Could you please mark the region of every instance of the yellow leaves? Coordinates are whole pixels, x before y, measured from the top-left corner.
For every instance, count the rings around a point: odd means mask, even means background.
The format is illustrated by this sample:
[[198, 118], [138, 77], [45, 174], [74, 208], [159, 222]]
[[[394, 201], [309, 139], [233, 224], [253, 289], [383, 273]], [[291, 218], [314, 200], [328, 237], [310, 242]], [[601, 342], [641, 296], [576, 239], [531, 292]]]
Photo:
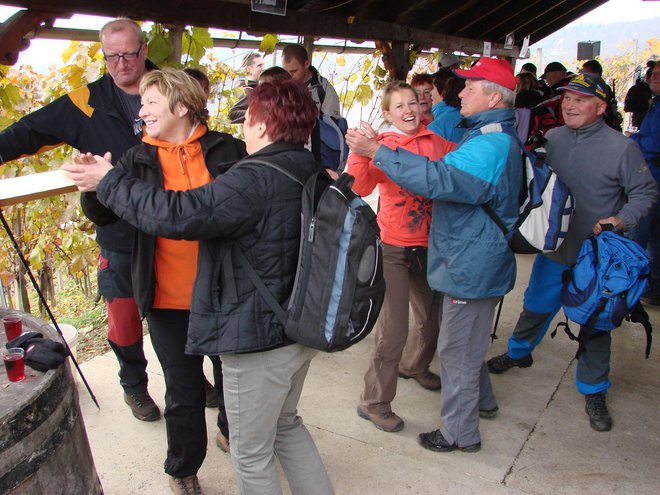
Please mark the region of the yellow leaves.
[[417, 60], [418, 54], [418, 52], [414, 50], [411, 50], [409, 53], [409, 63], [410, 67], [414, 66]]
[[183, 54], [187, 55], [187, 61], [191, 60], [197, 62], [204, 56], [207, 48], [213, 48], [213, 42], [208, 29], [194, 27], [192, 30], [184, 32], [182, 43], [182, 50]]
[[66, 62], [76, 53], [77, 45], [75, 42], [72, 42], [62, 53], [61, 57], [63, 62]]
[[71, 65], [73, 66], [69, 66], [68, 75], [67, 73], [66, 78], [71, 88], [77, 88], [83, 85], [84, 68], [76, 65]]
[[279, 40], [278, 36], [275, 34], [269, 34], [264, 35], [260, 44], [260, 51], [267, 55], [274, 52], [277, 44]]
[[371, 86], [367, 84], [362, 84], [358, 86], [355, 92], [355, 100], [359, 102], [361, 105], [366, 106], [372, 101], [374, 94], [373, 90]]
[[346, 64], [346, 60], [344, 56], [343, 55], [336, 57], [336, 65], [342, 67], [344, 67]]
[[0, 101], [3, 108], [10, 108], [20, 103], [22, 99], [21, 96], [20, 89], [16, 86], [12, 84], [8, 84], [0, 89]]

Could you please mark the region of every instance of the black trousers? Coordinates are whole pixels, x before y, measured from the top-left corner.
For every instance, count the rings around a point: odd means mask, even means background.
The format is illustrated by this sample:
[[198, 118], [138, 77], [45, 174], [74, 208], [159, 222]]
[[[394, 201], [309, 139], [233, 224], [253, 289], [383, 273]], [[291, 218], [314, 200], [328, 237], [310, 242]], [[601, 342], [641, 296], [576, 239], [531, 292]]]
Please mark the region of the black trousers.
[[147, 362], [143, 348], [143, 340], [141, 337], [138, 342], [132, 345], [125, 346], [121, 346], [108, 339], [108, 342], [116, 357], [119, 363], [119, 373], [120, 383], [124, 390], [128, 394], [147, 393], [147, 376], [146, 372]]
[[[204, 378], [202, 366], [204, 356], [192, 356], [184, 353], [187, 336], [189, 311], [184, 310], [152, 309], [147, 317], [152, 343], [163, 370], [166, 387], [164, 416], [166, 424], [168, 447], [164, 468], [166, 473], [179, 478], [196, 474], [204, 461], [207, 445], [207, 436], [205, 418], [205, 395]], [[216, 372], [216, 384], [222, 384], [222, 376], [218, 377]]]

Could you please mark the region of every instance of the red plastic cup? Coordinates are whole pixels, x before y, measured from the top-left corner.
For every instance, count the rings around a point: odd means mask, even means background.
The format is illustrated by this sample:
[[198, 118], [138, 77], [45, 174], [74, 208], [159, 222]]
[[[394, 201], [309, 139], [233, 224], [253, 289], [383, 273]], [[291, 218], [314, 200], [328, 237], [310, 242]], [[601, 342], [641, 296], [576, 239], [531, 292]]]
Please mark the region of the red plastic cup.
[[7, 372], [8, 378], [10, 382], [17, 382], [21, 381], [25, 378], [24, 369], [24, 350], [21, 348], [11, 348], [9, 349], [2, 349], [2, 355], [3, 361]]
[[19, 316], [8, 316], [3, 318], [3, 322], [8, 342], [21, 335], [22, 333], [22, 318]]

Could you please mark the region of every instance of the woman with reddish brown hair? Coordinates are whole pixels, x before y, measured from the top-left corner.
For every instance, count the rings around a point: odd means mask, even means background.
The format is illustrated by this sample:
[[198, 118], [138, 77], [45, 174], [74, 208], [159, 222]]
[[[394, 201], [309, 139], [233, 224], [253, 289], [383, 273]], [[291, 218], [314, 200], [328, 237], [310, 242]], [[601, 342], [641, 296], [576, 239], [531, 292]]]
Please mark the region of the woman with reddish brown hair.
[[433, 83], [433, 74], [419, 73], [413, 75], [410, 85], [413, 87], [418, 96], [421, 114], [420, 119], [423, 124], [428, 126], [434, 119], [434, 116], [432, 112], [432, 104], [433, 106], [432, 94], [434, 86]]
[[297, 413], [297, 406], [310, 362], [317, 352], [286, 339], [281, 323], [251, 281], [244, 266], [234, 258], [225, 259], [233, 247], [240, 249], [279, 304], [284, 304], [292, 291], [298, 258], [301, 214], [301, 186], [284, 174], [255, 160], [268, 161], [286, 170], [304, 182], [320, 169], [311, 153], [304, 147], [316, 122], [317, 110], [305, 85], [293, 80], [260, 84], [251, 91], [244, 126], [245, 143], [249, 156], [207, 185], [186, 191], [171, 191], [146, 183], [98, 158], [87, 155], [64, 167], [82, 191], [96, 190], [98, 200], [140, 230], [156, 235], [179, 239], [199, 240], [198, 267], [191, 302], [186, 353], [194, 355], [220, 355], [223, 364], [225, 405], [229, 422], [231, 454], [240, 494], [281, 494], [275, 459], [279, 460], [293, 494], [332, 494], [333, 489], [313, 440]]

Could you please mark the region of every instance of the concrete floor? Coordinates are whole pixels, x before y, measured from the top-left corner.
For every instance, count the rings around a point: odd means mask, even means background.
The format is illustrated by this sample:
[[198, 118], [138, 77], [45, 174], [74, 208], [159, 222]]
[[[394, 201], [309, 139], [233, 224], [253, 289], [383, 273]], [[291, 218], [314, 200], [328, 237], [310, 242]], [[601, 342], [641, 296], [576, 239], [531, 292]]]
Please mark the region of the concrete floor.
[[[406, 422], [406, 428], [398, 433], [383, 433], [356, 415], [355, 410], [373, 341], [373, 335], [349, 350], [333, 355], [321, 354], [313, 361], [298, 408], [322, 455], [337, 494], [631, 494], [660, 494], [660, 346], [656, 345], [649, 360], [644, 359], [645, 336], [641, 326], [626, 324], [614, 332], [611, 379], [614, 384], [607, 399], [614, 422], [613, 431], [601, 434], [590, 429], [584, 409], [584, 399], [574, 390], [575, 346], [562, 332], [554, 339], [546, 338], [536, 352], [534, 365], [527, 370], [516, 369], [492, 378], [501, 413], [493, 420], [481, 420], [482, 450], [475, 454], [458, 452], [439, 454], [422, 449], [417, 443], [417, 434], [439, 427], [439, 393], [424, 390], [411, 380], [400, 380], [393, 408]], [[107, 495], [141, 494], [158, 495], [170, 493], [162, 467], [166, 449], [164, 421], [145, 423], [135, 420], [124, 403], [116, 375], [117, 364], [113, 354], [102, 355], [81, 366], [101, 405], [98, 411], [79, 382], [80, 403], [97, 470]], [[206, 460], [198, 475], [206, 495], [237, 494], [229, 457], [215, 447], [215, 415], [207, 408], [209, 446]], [[506, 298], [498, 332], [501, 338], [492, 345], [488, 357], [505, 351], [507, 338], [520, 310], [533, 256], [520, 256], [517, 288]], [[158, 362], [147, 338], [146, 344], [149, 360], [150, 392], [162, 409], [164, 386]], [[652, 308], [648, 311], [656, 329], [660, 329], [660, 309]], [[283, 477], [283, 493], [290, 493]]]

